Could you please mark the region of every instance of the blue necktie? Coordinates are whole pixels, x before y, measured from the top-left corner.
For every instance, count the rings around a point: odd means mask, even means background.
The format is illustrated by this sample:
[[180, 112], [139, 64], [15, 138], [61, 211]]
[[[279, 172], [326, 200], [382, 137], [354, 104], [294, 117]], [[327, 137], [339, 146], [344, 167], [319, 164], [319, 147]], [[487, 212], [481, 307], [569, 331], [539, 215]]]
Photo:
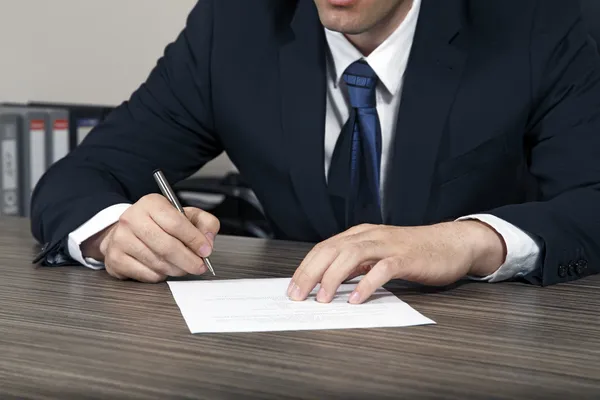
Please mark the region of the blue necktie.
[[329, 191], [333, 207], [342, 230], [363, 223], [381, 224], [380, 174], [381, 166], [381, 129], [376, 107], [376, 87], [378, 79], [375, 73], [367, 63], [361, 60], [350, 65], [343, 75], [352, 109], [348, 120], [343, 128], [335, 148], [329, 174]]

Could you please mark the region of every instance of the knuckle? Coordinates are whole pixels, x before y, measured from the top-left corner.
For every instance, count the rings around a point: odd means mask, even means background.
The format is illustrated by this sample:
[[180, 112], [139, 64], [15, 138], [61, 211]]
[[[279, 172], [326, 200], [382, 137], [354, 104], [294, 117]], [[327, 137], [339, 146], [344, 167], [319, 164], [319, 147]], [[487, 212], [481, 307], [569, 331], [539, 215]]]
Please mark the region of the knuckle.
[[330, 260], [330, 262], [332, 262], [336, 259], [341, 256], [347, 256], [345, 255], [349, 254], [344, 252], [344, 247], [342, 246], [330, 245], [332, 246], [327, 246], [323, 247], [320, 251], [319, 258], [321, 258], [325, 260]]
[[107, 265], [106, 268], [107, 273], [112, 277], [117, 279], [119, 280], [123, 280], [126, 278], [120, 274], [115, 270]]
[[123, 254], [118, 251], [112, 248], [107, 251], [105, 259], [105, 268], [110, 272], [117, 273], [121, 269], [123, 262]]
[[339, 255], [345, 245], [342, 243], [336, 243], [330, 242], [328, 243], [322, 243], [318, 245], [317, 244], [318, 248], [314, 249], [322, 253], [326, 256], [335, 256]]
[[141, 199], [137, 202], [140, 204], [146, 205], [148, 204], [152, 204], [156, 202], [160, 202], [160, 199], [164, 196], [162, 196], [157, 193], [151, 193], [139, 198]]
[[397, 264], [394, 260], [387, 258], [389, 259], [385, 259], [380, 262], [379, 268], [381, 272], [384, 276], [392, 276], [397, 265]]
[[202, 234], [199, 232], [194, 232], [194, 233], [190, 235], [190, 239], [188, 240], [186, 244], [194, 251], [196, 251], [200, 249], [202, 245], [203, 245], [208, 242], [207, 241], [206, 237]]
[[167, 260], [173, 253], [177, 248], [179, 244], [179, 241], [172, 237], [168, 236], [160, 241], [160, 242], [154, 250], [160, 259]]
[[340, 246], [339, 247], [339, 254], [344, 255], [345, 258], [353, 258], [359, 256], [364, 246], [362, 242], [358, 242], [356, 243], [346, 243]]
[[123, 243], [124, 240], [126, 235], [125, 231], [122, 227], [118, 226], [117, 226], [112, 233], [111, 248]]
[[318, 243], [313, 246], [313, 251], [320, 251], [329, 246], [329, 244], [327, 241], [323, 241]]
[[169, 213], [169, 211], [175, 210], [168, 210], [164, 208], [159, 208], [161, 209], [157, 209], [157, 213], [163, 214], [165, 218], [160, 218], [160, 227], [164, 230], [168, 232], [172, 232], [176, 231], [181, 224], [181, 221], [177, 218], [177, 214]]
[[169, 275], [170, 270], [170, 266], [163, 260], [159, 260], [153, 264], [149, 264], [149, 266], [155, 273], [165, 275]]
[[353, 234], [360, 231], [362, 229], [362, 225], [355, 225], [348, 229], [348, 233]]
[[170, 254], [169, 246], [164, 244], [160, 244], [162, 245], [157, 245], [155, 249], [152, 250], [156, 253], [158, 259], [161, 260], [165, 260]]
[[175, 266], [163, 258], [158, 258], [151, 264], [151, 269], [157, 273], [163, 275], [169, 275], [173, 276], [174, 272], [178, 270], [178, 269], [173, 267]]
[[192, 220], [195, 226], [200, 230], [204, 232], [211, 232], [216, 233], [220, 228], [220, 222], [218, 218], [209, 212], [199, 209], [195, 209], [196, 215]]
[[351, 233], [358, 233], [363, 232], [372, 228], [374, 226], [371, 224], [367, 223], [363, 223], [358, 225], [357, 225], [352, 228], [351, 229]]
[[380, 242], [376, 240], [366, 240], [359, 242], [356, 244], [356, 248], [360, 251], [362, 252], [367, 251], [380, 245]]
[[131, 216], [132, 212], [131, 214], [130, 209], [128, 209], [119, 216], [118, 222], [120, 226], [128, 226], [133, 220], [133, 218]]
[[213, 216], [212, 219], [211, 228], [212, 226], [212, 232], [217, 233], [220, 231], [221, 225], [220, 221], [217, 217]]
[[115, 248], [111, 246], [106, 250], [105, 257], [105, 264], [107, 268], [114, 268], [116, 265], [116, 257], [115, 252], [116, 254]]
[[147, 209], [150, 203], [151, 205], [153, 201], [152, 199], [154, 194], [149, 194], [142, 197], [135, 203], [133, 207]]
[[143, 265], [153, 269], [161, 269], [161, 265], [165, 262], [162, 258], [155, 255], [152, 251], [147, 250], [138, 252], [138, 261], [143, 264]]
[[392, 229], [389, 228], [391, 227], [385, 227], [387, 228], [377, 230], [376, 235], [376, 237], [382, 240], [386, 241], [392, 239], [397, 241], [403, 239], [403, 237], [400, 232], [402, 231], [400, 231]]
[[146, 218], [142, 224], [137, 227], [135, 231], [135, 235], [139, 237], [142, 241], [147, 244], [151, 242], [155, 241], [159, 239], [161, 235], [161, 229], [157, 225], [151, 218]]
[[105, 260], [105, 268], [108, 273], [113, 276], [114, 276], [115, 272], [116, 272], [114, 266], [109, 257], [106, 257]]
[[379, 263], [379, 272], [380, 270], [382, 274], [386, 276], [389, 276], [391, 271], [392, 271], [392, 266], [391, 262], [387, 259], [383, 260]]

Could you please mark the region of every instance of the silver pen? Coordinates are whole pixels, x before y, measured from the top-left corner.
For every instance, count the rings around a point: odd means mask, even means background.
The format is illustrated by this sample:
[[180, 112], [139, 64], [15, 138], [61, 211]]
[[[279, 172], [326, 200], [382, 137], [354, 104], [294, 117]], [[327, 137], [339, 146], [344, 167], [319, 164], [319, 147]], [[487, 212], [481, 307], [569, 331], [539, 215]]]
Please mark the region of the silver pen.
[[[153, 172], [153, 176], [157, 183], [162, 193], [173, 205], [178, 211], [185, 215], [185, 212], [174, 192], [161, 170], [156, 170]], [[215, 276], [214, 270], [208, 257], [202, 257], [205, 264], [210, 271]]]

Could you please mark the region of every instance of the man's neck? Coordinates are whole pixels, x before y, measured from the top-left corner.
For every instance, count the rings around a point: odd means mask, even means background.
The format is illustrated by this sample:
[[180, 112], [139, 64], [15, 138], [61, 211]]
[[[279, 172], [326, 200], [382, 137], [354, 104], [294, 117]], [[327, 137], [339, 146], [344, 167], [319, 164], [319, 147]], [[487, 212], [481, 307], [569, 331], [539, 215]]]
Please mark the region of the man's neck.
[[384, 19], [367, 31], [356, 35], [346, 34], [346, 38], [366, 57], [378, 47], [400, 26], [405, 19], [413, 4], [413, 0], [407, 0], [400, 3], [397, 8]]

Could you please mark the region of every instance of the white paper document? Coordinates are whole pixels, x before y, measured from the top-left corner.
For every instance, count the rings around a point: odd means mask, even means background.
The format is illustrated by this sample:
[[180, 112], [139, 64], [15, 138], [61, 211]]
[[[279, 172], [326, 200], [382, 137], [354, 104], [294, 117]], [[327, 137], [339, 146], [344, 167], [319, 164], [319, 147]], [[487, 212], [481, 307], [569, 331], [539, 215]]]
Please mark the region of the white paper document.
[[168, 285], [191, 333], [252, 332], [303, 330], [398, 327], [431, 324], [436, 323], [425, 317], [390, 292], [382, 288], [376, 291], [368, 301], [359, 305], [348, 304], [347, 300], [358, 282], [342, 284], [332, 302], [325, 304], [316, 301], [317, 287], [305, 301], [297, 302], [289, 299], [286, 294], [290, 278], [271, 278], [265, 279], [220, 280], [210, 281], [169, 281]]

